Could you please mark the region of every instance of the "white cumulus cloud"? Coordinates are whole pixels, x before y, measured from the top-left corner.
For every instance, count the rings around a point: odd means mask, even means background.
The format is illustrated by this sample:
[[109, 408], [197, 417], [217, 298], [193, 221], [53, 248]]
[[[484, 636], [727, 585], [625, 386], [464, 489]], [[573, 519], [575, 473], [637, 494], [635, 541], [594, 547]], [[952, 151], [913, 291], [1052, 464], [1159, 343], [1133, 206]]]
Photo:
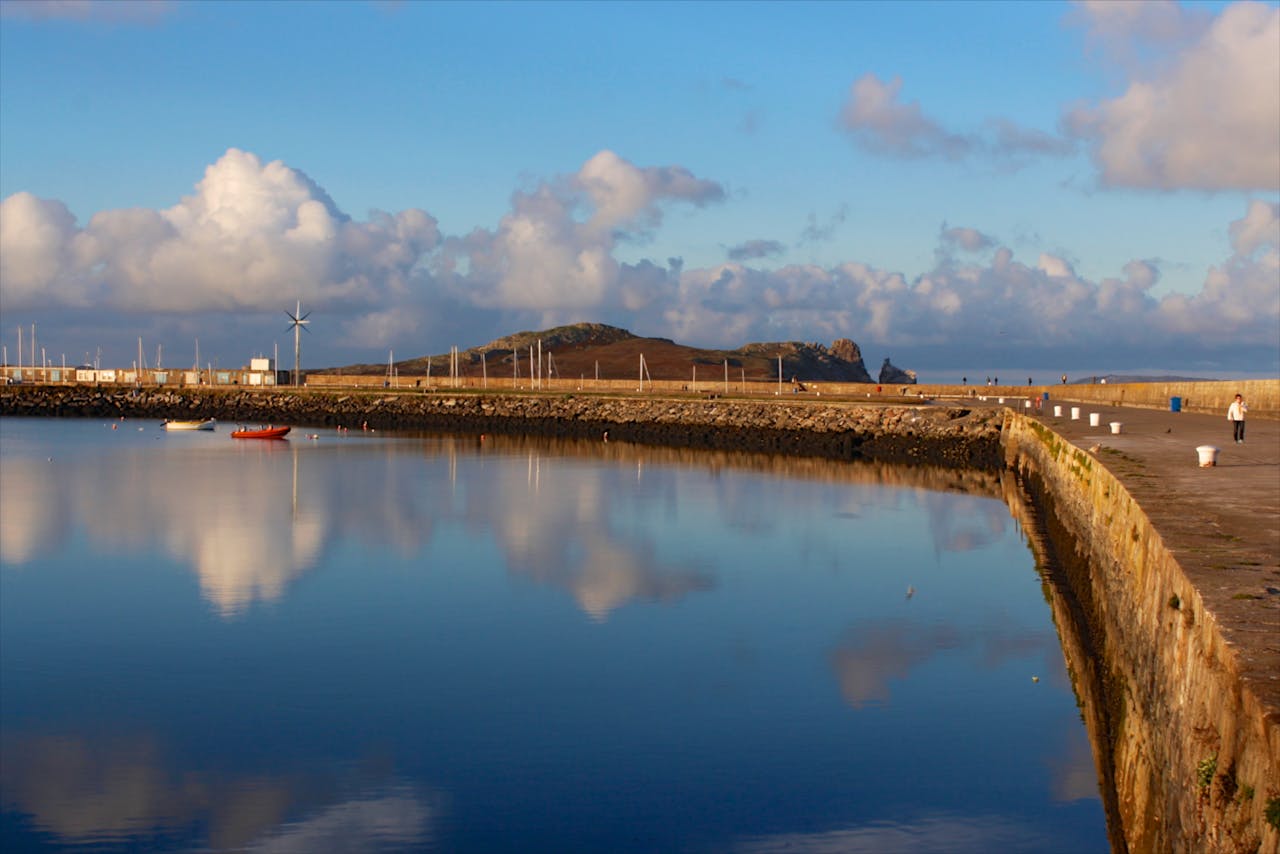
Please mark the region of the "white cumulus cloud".
[[0, 273], [4, 280], [3, 300], [6, 310], [71, 306], [174, 313], [276, 309], [294, 299], [359, 308], [382, 305], [407, 291], [416, 264], [440, 242], [435, 219], [416, 209], [392, 215], [375, 211], [367, 222], [352, 222], [311, 178], [279, 161], [264, 163], [252, 153], [231, 149], [208, 168], [192, 194], [166, 210], [128, 209], [97, 212], [82, 229], [62, 203], [19, 192], [0, 202]]
[[966, 227], [948, 227], [944, 224], [941, 234], [942, 242], [969, 252], [978, 252], [991, 248], [996, 245], [995, 239], [977, 229]]
[[1148, 366], [1185, 351], [1275, 354], [1280, 320], [1280, 207], [1268, 201], [1252, 200], [1229, 229], [1231, 242], [1197, 294], [1152, 295], [1160, 280], [1160, 261], [1135, 258], [1113, 276], [1090, 279], [1062, 252], [1023, 259], [978, 227], [945, 225], [938, 231], [934, 268], [913, 277], [855, 258], [829, 265], [791, 264], [766, 270], [752, 264], [786, 247], [771, 240], [735, 244], [729, 263], [690, 269], [681, 259], [620, 261], [619, 246], [647, 239], [673, 205], [707, 206], [725, 197], [724, 187], [678, 166], [644, 167], [606, 150], [588, 159], [577, 172], [550, 178], [513, 194], [510, 209], [493, 228], [443, 236], [427, 211], [372, 212], [363, 220], [352, 219], [310, 178], [295, 168], [232, 148], [207, 169], [191, 194], [167, 209], [107, 209], [81, 225], [63, 203], [19, 191], [0, 202], [0, 310], [56, 313], [61, 326], [70, 308], [99, 325], [74, 339], [98, 343], [112, 323], [131, 349], [143, 320], [190, 340], [211, 324], [230, 340], [249, 319], [258, 325], [248, 339], [262, 351], [285, 332], [282, 310], [298, 299], [325, 324], [324, 342], [368, 349], [370, 362], [392, 348], [403, 358], [435, 351], [424, 340], [472, 346], [516, 330], [580, 321], [604, 322], [701, 346], [737, 346], [752, 341], [851, 339], [901, 352], [1006, 352], [1023, 362], [1048, 349], [1061, 353], [1137, 352]]
[[902, 103], [899, 98], [903, 83], [899, 76], [887, 82], [868, 72], [853, 83], [841, 114], [841, 122], [858, 144], [874, 152], [906, 157], [942, 156], [951, 160], [966, 156], [974, 148], [974, 139], [946, 131], [939, 123], [925, 115], [918, 102]]
[[543, 323], [589, 319], [593, 313], [615, 309], [622, 303], [634, 309], [648, 300], [633, 286], [637, 278], [655, 282], [653, 265], [634, 267], [618, 264], [612, 253], [621, 241], [643, 237], [660, 224], [665, 207], [675, 202], [701, 206], [722, 200], [726, 193], [719, 183], [698, 178], [682, 166], [638, 167], [606, 149], [592, 157], [573, 175], [554, 179], [513, 195], [512, 208], [494, 230], [478, 229], [465, 237], [449, 240], [439, 270], [467, 270], [453, 276], [459, 298], [474, 306], [535, 311]]
[[1028, 157], [1063, 156], [1072, 152], [1074, 146], [1071, 141], [1039, 130], [1023, 127], [1004, 117], [987, 118], [979, 130], [962, 133], [947, 129], [939, 122], [926, 114], [918, 102], [903, 102], [900, 98], [903, 82], [899, 76], [886, 82], [868, 72], [853, 83], [840, 115], [840, 124], [857, 146], [872, 153], [905, 158], [936, 157], [953, 161], [980, 157], [1005, 169], [1023, 166]]
[[1112, 44], [1124, 38], [1160, 47], [1159, 59], [1139, 68], [1125, 92], [1116, 98], [1069, 110], [1065, 123], [1072, 133], [1090, 142], [1104, 185], [1163, 189], [1242, 190], [1280, 190], [1280, 7], [1245, 1], [1229, 6], [1206, 27], [1168, 4], [1090, 4], [1084, 8], [1094, 31], [1104, 33]]
[[1275, 352], [1280, 324], [1280, 216], [1275, 205], [1255, 201], [1231, 227], [1234, 252], [1221, 264], [1209, 269], [1202, 290], [1194, 295], [1171, 294], [1158, 299], [1150, 293], [1159, 280], [1158, 263], [1139, 259], [1128, 262], [1117, 276], [1094, 280], [1081, 275], [1068, 260], [1045, 252], [1029, 263], [1018, 260], [1008, 247], [997, 247], [988, 260], [957, 261], [946, 249], [954, 245], [979, 247], [993, 240], [975, 229], [943, 229], [937, 267], [913, 279], [856, 260], [833, 266], [791, 265], [767, 272], [733, 264], [681, 272], [675, 301], [665, 306], [659, 325], [681, 339], [730, 346], [746, 341], [850, 337], [865, 346], [1011, 352], [1026, 360], [1048, 350], [1081, 354], [1146, 353], [1153, 362], [1173, 354], [1182, 359], [1191, 349], [1250, 348], [1257, 353]]

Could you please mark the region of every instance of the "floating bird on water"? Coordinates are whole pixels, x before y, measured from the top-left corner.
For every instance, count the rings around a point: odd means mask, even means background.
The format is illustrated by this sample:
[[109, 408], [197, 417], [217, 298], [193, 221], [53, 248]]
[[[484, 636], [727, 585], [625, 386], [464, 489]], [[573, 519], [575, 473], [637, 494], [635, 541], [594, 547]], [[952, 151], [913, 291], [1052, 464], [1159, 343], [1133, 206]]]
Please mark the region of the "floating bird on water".
[[916, 591], [913, 586], [909, 585], [906, 592], [906, 599], [911, 599], [914, 595]]

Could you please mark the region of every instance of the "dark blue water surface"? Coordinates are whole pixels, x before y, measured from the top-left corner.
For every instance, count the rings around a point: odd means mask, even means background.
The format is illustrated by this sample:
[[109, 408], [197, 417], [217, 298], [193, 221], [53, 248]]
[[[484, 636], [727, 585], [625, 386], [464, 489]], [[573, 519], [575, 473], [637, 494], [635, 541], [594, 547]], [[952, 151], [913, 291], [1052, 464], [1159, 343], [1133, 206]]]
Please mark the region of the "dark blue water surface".
[[1033, 558], [990, 475], [960, 476], [881, 467], [674, 452], [614, 444], [565, 445], [518, 440], [295, 432], [283, 442], [232, 441], [225, 425], [213, 433], [164, 433], [157, 422], [0, 419], [0, 850], [729, 852], [790, 851], [1106, 851], [1108, 842], [1094, 765]]

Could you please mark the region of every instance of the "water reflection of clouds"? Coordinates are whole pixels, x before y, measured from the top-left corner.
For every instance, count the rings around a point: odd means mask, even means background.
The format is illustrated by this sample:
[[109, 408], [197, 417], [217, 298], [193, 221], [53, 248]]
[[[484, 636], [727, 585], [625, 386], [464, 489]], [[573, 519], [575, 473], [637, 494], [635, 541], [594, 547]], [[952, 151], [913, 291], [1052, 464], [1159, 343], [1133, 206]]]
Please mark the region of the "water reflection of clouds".
[[7, 564], [19, 565], [30, 562], [36, 555], [55, 549], [61, 535], [57, 521], [66, 514], [64, 503], [49, 472], [50, 462], [26, 457], [0, 457], [0, 504], [3, 508], [0, 518], [0, 560]]
[[[668, 602], [715, 585], [715, 577], [701, 561], [663, 559], [656, 543], [662, 520], [694, 530], [701, 519], [747, 535], [769, 536], [780, 523], [774, 508], [808, 480], [827, 482], [831, 513], [856, 517], [887, 510], [882, 500], [923, 503], [942, 549], [977, 548], [1004, 530], [999, 505], [984, 500], [958, 501], [933, 489], [997, 491], [991, 475], [867, 464], [844, 466], [826, 462], [593, 443], [560, 444], [505, 438], [436, 438], [426, 442], [325, 438], [321, 444], [279, 443], [232, 446], [221, 437], [204, 444], [161, 434], [152, 445], [96, 448], [74, 461], [74, 471], [50, 470], [44, 457], [0, 457], [5, 513], [0, 515], [0, 559], [16, 567], [58, 547], [73, 527], [83, 531], [96, 550], [126, 553], [161, 545], [165, 552], [193, 566], [206, 600], [224, 617], [241, 613], [253, 603], [278, 601], [297, 578], [321, 563], [331, 543], [352, 539], [411, 558], [425, 550], [440, 524], [456, 523], [481, 536], [491, 536], [504, 552], [511, 572], [566, 590], [586, 613], [598, 621], [632, 601]], [[802, 549], [837, 553], [835, 542], [821, 535], [831, 516], [817, 513], [798, 520], [813, 533], [799, 540]], [[629, 524], [624, 517], [638, 506], [637, 494], [653, 502], [647, 524]], [[597, 458], [590, 467], [573, 464], [580, 455]], [[890, 493], [877, 490], [883, 484], [909, 488]]]
[[845, 701], [854, 709], [887, 705], [891, 697], [890, 683], [905, 679], [911, 672], [942, 652], [977, 648], [986, 667], [996, 667], [1006, 660], [1039, 655], [1047, 657], [1057, 651], [1056, 638], [1043, 632], [1019, 629], [996, 620], [979, 627], [960, 627], [946, 624], [923, 626], [903, 620], [895, 620], [856, 627], [831, 651], [829, 658]]
[[501, 467], [497, 477], [473, 479], [474, 508], [488, 519], [514, 573], [569, 590], [584, 612], [599, 622], [630, 600], [669, 601], [714, 586], [714, 576], [693, 563], [664, 562], [657, 557], [653, 533], [637, 533], [634, 527], [625, 535], [617, 530], [618, 496], [626, 494], [616, 480], [631, 477], [630, 471], [613, 468], [591, 469], [569, 465], [565, 459], [531, 459], [528, 468], [538, 476], [521, 476], [516, 467]]
[[6, 736], [3, 746], [5, 762], [0, 766], [0, 789], [4, 809], [27, 813], [38, 830], [54, 835], [64, 844], [79, 847], [147, 848], [150, 840], [188, 832], [194, 827], [207, 827], [208, 848], [268, 852], [362, 851], [383, 849], [418, 850], [432, 846], [446, 797], [385, 776], [379, 780], [362, 779], [352, 792], [340, 780], [275, 774], [222, 775], [167, 767], [167, 758], [152, 738], [140, 737], [106, 739], [59, 735]]
[[[62, 492], [56, 499], [23, 504], [27, 511], [16, 532], [1, 531], [6, 562], [29, 562], [39, 551], [23, 549], [25, 531], [79, 526], [97, 550], [131, 552], [159, 543], [168, 554], [193, 564], [205, 596], [223, 616], [238, 613], [254, 600], [277, 600], [290, 582], [318, 560], [325, 536], [324, 519], [313, 515], [279, 518], [291, 508], [294, 458], [287, 446], [276, 446], [276, 451], [230, 462], [223, 454], [178, 454], [161, 449], [104, 453], [75, 459], [73, 476], [64, 472], [50, 479], [56, 486], [45, 484], [46, 472], [22, 459], [4, 458], [3, 483], [23, 493], [53, 488]], [[46, 537], [40, 541], [45, 550], [55, 547], [57, 540]]]
[[1081, 800], [1096, 800], [1100, 798], [1100, 779], [1087, 733], [1079, 729], [1073, 729], [1065, 732], [1065, 740], [1057, 753], [1049, 759], [1051, 786], [1054, 800], [1060, 802], [1071, 802]]
[[7, 511], [0, 518], [0, 554], [8, 565], [21, 565], [57, 548], [69, 529], [79, 528], [97, 550], [127, 553], [161, 544], [165, 552], [193, 566], [205, 598], [223, 617], [239, 614], [255, 601], [277, 602], [292, 582], [321, 562], [330, 543], [350, 538], [411, 557], [423, 551], [440, 524], [456, 523], [479, 535], [495, 537], [512, 572], [567, 590], [590, 617], [601, 620], [631, 600], [668, 601], [712, 586], [713, 578], [699, 567], [677, 563], [666, 565], [657, 557], [653, 534], [634, 531], [622, 536], [613, 525], [619, 478], [633, 479], [633, 469], [575, 467], [566, 455], [530, 455], [525, 466], [486, 459], [475, 440], [446, 438], [428, 442], [351, 440], [301, 448], [293, 443], [228, 447], [203, 446], [108, 449], [76, 460], [74, 472], [48, 478], [44, 460], [0, 456]]
[[931, 815], [908, 821], [895, 822], [879, 821], [856, 827], [810, 833], [789, 833], [740, 839], [728, 848], [736, 854], [771, 854], [776, 851], [791, 854], [895, 854], [900, 851], [915, 854], [987, 854], [1003, 851], [1059, 851], [1060, 842], [1031, 825], [996, 815], [971, 816]]
[[968, 552], [984, 549], [1004, 539], [1009, 521], [1009, 509], [1000, 502], [950, 494], [921, 491], [918, 499], [928, 515], [930, 532], [936, 549], [941, 552]]
[[[1019, 628], [1001, 618], [994, 618], [985, 625], [974, 628], [949, 625], [922, 626], [903, 620], [879, 622], [849, 630], [844, 640], [831, 651], [829, 660], [846, 704], [856, 710], [890, 705], [893, 683], [903, 681], [938, 654], [958, 650], [976, 650], [983, 667], [996, 668], [1009, 661], [1037, 657], [1043, 658], [1037, 670], [1053, 683], [1064, 683], [1067, 677], [1055, 635]], [[1065, 740], [1056, 754], [1048, 760], [1052, 791], [1055, 801], [1064, 802], [1099, 798], [1099, 778], [1086, 732], [1076, 729], [1063, 730]], [[873, 848], [864, 850], [952, 850], [907, 845], [901, 848]], [[802, 845], [794, 850], [811, 850]]]
[[856, 631], [830, 653], [830, 661], [845, 700], [854, 709], [887, 704], [890, 698], [890, 681], [905, 679], [910, 671], [941, 651], [955, 648], [961, 644], [959, 632], [949, 627], [935, 627], [921, 632], [904, 621], [870, 626]]
[[328, 806], [308, 818], [286, 824], [244, 847], [246, 851], [268, 854], [311, 854], [315, 852], [362, 851], [376, 850], [384, 847], [396, 850], [420, 850], [430, 846], [430, 825], [435, 816], [432, 802], [421, 797], [411, 786], [401, 785], [384, 792], [362, 795], [341, 803]]
[[336, 447], [337, 457], [322, 461], [310, 456], [315, 448], [299, 448], [293, 443], [256, 443], [251, 446], [175, 445], [119, 449], [107, 447], [68, 462], [74, 469], [51, 472], [44, 458], [0, 457], [0, 487], [5, 497], [5, 513], [0, 515], [0, 559], [16, 567], [57, 549], [71, 530], [80, 528], [97, 551], [134, 552], [158, 545], [167, 553], [193, 567], [206, 600], [223, 616], [235, 616], [255, 601], [278, 601], [292, 582], [321, 561], [330, 540], [348, 535], [411, 555], [429, 539], [434, 515], [423, 510], [421, 490], [394, 463], [394, 454], [353, 454], [374, 469], [355, 472]]
[[[872, 523], [884, 537], [930, 538], [937, 552], [971, 552], [988, 548], [1003, 540], [1010, 524], [1008, 509], [996, 496], [958, 493], [954, 484], [949, 491], [938, 492], [926, 476], [923, 486], [891, 477], [887, 484], [876, 478], [886, 473], [879, 467], [867, 468], [854, 465], [832, 467], [847, 472], [848, 480], [834, 480], [828, 487], [815, 489], [813, 482], [772, 477], [759, 479], [725, 478], [714, 483], [709, 498], [726, 527], [747, 536], [767, 536], [776, 534], [782, 521], [805, 526], [816, 534], [826, 531], [831, 523]], [[825, 503], [813, 506], [814, 514], [804, 517], [778, 512], [779, 507], [797, 507], [795, 495], [807, 500]], [[812, 536], [804, 541], [819, 545], [830, 537]], [[920, 523], [921, 513], [927, 521]]]

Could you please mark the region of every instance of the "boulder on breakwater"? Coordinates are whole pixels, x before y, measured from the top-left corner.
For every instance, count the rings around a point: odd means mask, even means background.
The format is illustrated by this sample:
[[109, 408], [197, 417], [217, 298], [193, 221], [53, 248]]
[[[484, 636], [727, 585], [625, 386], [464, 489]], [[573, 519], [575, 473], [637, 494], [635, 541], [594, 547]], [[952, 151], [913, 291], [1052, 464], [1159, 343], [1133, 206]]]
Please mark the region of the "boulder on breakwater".
[[991, 468], [1001, 467], [1000, 435], [1002, 416], [996, 411], [937, 405], [895, 406], [716, 398], [709, 399], [518, 394], [381, 392], [373, 393], [222, 389], [125, 389], [66, 386], [17, 386], [0, 390], [0, 415], [129, 418], [215, 418], [222, 421], [396, 430], [541, 435], [580, 438], [602, 438], [654, 445], [796, 454], [807, 456]]

